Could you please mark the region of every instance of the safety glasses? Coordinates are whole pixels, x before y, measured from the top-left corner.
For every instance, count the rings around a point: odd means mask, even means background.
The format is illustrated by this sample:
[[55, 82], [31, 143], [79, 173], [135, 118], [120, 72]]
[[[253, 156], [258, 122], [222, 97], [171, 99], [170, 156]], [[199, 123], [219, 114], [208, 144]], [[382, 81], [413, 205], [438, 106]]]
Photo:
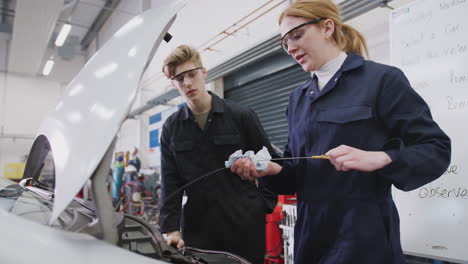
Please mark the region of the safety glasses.
[[282, 37], [281, 41], [281, 45], [283, 49], [287, 54], [288, 52], [289, 44], [292, 42], [296, 42], [300, 40], [303, 36], [305, 32], [305, 30], [304, 26], [312, 24], [315, 24], [322, 20], [326, 20], [323, 18], [317, 18], [319, 19], [312, 20], [299, 25], [295, 27], [290, 30]]

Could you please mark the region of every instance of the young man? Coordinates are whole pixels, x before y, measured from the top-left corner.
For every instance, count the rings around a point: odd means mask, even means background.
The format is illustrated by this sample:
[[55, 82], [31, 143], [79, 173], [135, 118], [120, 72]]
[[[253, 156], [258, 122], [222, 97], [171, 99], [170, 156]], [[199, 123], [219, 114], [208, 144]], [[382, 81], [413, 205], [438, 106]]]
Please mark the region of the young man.
[[[272, 210], [276, 202], [276, 195], [268, 191], [261, 181], [257, 186], [256, 182], [243, 180], [226, 169], [208, 177], [186, 188], [188, 200], [183, 209], [183, 218], [181, 222], [181, 204], [183, 191], [167, 201], [166, 197], [188, 182], [214, 170], [224, 167], [231, 153], [238, 149], [259, 151], [264, 145], [273, 153], [270, 143], [254, 112], [231, 101], [222, 99], [206, 90], [204, 81], [207, 75], [206, 69], [202, 65], [199, 53], [191, 47], [183, 45], [176, 48], [164, 61], [163, 73], [170, 79], [172, 84], [186, 100], [187, 105], [169, 117], [162, 128], [161, 145], [162, 200], [160, 214], [160, 224], [162, 232], [167, 234], [167, 242], [180, 248], [185, 245], [210, 250], [229, 251], [257, 264], [264, 262], [265, 233], [265, 214]], [[178, 230], [182, 221], [182, 233]]]

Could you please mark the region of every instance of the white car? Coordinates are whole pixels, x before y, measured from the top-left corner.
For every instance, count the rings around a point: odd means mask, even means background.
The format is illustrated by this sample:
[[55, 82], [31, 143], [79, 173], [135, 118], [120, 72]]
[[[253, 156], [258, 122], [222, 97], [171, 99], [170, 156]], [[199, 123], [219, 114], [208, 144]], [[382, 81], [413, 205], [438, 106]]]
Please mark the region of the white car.
[[[185, 0], [161, 0], [158, 7], [133, 18], [116, 33], [89, 61], [71, 82], [57, 106], [43, 121], [29, 155], [23, 180], [18, 184], [0, 177], [0, 260], [1, 264], [42, 263], [81, 263], [249, 263], [245, 260], [229, 253], [208, 251], [191, 248], [180, 250], [167, 246], [160, 232], [140, 218], [114, 212], [106, 185], [117, 133], [128, 114], [134, 100], [143, 74], [160, 43], [164, 39], [178, 12], [185, 4]], [[82, 200], [74, 197], [89, 179], [92, 184], [93, 202]], [[45, 168], [51, 168], [54, 177], [51, 185]]]

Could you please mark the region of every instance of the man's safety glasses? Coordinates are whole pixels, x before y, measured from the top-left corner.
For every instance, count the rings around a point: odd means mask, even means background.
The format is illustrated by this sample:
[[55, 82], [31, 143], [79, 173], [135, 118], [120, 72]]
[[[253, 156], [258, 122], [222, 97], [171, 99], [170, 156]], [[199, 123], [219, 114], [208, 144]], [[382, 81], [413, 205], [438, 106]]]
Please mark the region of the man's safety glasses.
[[180, 73], [169, 78], [173, 81], [177, 82], [178, 84], [182, 84], [184, 83], [184, 79], [188, 77], [188, 78], [192, 79], [193, 78], [198, 74], [198, 70], [202, 69], [204, 67], [196, 67], [198, 68], [191, 69]]

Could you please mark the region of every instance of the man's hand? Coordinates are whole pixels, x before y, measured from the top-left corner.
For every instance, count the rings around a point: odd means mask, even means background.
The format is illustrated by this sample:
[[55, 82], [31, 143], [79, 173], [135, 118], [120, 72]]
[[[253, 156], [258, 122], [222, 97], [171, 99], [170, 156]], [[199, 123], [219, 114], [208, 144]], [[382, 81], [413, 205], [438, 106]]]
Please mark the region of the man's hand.
[[381, 151], [365, 151], [344, 145], [338, 147], [330, 150], [324, 155], [330, 157], [330, 162], [335, 166], [336, 170], [341, 171], [358, 170], [360, 171], [371, 172], [384, 167], [393, 161], [385, 152]]
[[253, 181], [258, 178], [268, 175], [275, 175], [279, 173], [282, 169], [282, 167], [276, 163], [272, 162], [269, 162], [267, 168], [263, 171], [256, 171], [254, 164], [250, 159], [246, 158], [236, 160], [232, 165], [230, 170], [235, 173], [245, 180], [249, 180]]
[[168, 246], [174, 245], [178, 248], [181, 248], [185, 246], [185, 243], [181, 236], [181, 233], [178, 231], [175, 231], [167, 233], [167, 236], [166, 241]]

